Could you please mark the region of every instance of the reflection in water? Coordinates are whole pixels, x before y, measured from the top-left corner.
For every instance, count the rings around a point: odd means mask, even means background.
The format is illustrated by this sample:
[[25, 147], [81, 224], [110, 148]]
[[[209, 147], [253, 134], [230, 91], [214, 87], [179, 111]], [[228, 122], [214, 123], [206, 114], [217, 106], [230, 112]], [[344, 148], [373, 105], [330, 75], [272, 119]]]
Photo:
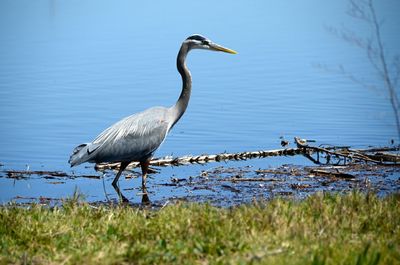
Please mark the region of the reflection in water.
[[[147, 188], [146, 186], [142, 186], [142, 191], [141, 196], [142, 194], [141, 204], [145, 206], [152, 204], [149, 198]], [[128, 200], [126, 196], [124, 196], [119, 187], [118, 183], [114, 184], [114, 182], [112, 185], [115, 190], [117, 193], [119, 197], [120, 202], [125, 203], [129, 203], [129, 198]]]
[[150, 205], [151, 203], [150, 199], [149, 198], [147, 188], [145, 187], [142, 191], [142, 201], [141, 199], [142, 205]]

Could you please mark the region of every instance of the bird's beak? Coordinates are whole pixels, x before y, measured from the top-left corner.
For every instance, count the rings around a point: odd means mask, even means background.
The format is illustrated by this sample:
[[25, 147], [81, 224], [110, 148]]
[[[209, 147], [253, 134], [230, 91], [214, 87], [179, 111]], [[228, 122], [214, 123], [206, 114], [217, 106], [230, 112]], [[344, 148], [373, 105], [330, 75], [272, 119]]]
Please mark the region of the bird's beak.
[[232, 54], [237, 54], [237, 52], [233, 50], [219, 45], [214, 43], [210, 43], [210, 45], [211, 49], [216, 51], [220, 51]]

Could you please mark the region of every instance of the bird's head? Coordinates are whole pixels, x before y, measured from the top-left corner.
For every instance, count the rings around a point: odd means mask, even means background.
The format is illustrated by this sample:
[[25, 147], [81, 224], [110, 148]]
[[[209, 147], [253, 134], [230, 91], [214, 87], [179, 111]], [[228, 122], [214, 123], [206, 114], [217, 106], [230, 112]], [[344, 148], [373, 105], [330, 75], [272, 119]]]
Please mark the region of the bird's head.
[[233, 54], [237, 54], [237, 52], [228, 48], [226, 48], [213, 42], [205, 37], [198, 34], [196, 34], [189, 36], [184, 42], [188, 47], [190, 51], [190, 49], [202, 49], [216, 51], [220, 51]]

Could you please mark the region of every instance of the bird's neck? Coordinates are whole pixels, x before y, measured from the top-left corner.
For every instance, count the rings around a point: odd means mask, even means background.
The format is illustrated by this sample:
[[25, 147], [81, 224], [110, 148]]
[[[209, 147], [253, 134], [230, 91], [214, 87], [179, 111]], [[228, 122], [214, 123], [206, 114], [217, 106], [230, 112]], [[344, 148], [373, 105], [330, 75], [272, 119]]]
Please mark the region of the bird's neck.
[[173, 125], [179, 120], [184, 113], [188, 105], [190, 98], [192, 81], [190, 72], [186, 66], [185, 60], [187, 55], [189, 51], [187, 45], [183, 44], [181, 47], [177, 57], [177, 69], [180, 74], [182, 78], [182, 90], [178, 100], [172, 108], [173, 113], [175, 118], [173, 122]]

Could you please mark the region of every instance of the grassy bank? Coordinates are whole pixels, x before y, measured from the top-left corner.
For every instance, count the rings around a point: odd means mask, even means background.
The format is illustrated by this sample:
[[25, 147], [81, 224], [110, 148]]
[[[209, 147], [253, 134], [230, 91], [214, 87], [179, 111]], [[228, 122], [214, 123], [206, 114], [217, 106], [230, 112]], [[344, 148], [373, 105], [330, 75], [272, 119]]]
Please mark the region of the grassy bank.
[[300, 202], [278, 199], [261, 204], [227, 209], [216, 208], [208, 205], [184, 204], [168, 206], [158, 211], [150, 211], [134, 209], [127, 207], [104, 207], [94, 208], [86, 204], [70, 203], [61, 208], [50, 209], [38, 206], [27, 209], [9, 206], [0, 208], [0, 263], [69, 264], [118, 264], [122, 263], [145, 264], [241, 264], [400, 264], [400, 196], [396, 195], [381, 199], [356, 193], [344, 196], [334, 195], [317, 195]]

